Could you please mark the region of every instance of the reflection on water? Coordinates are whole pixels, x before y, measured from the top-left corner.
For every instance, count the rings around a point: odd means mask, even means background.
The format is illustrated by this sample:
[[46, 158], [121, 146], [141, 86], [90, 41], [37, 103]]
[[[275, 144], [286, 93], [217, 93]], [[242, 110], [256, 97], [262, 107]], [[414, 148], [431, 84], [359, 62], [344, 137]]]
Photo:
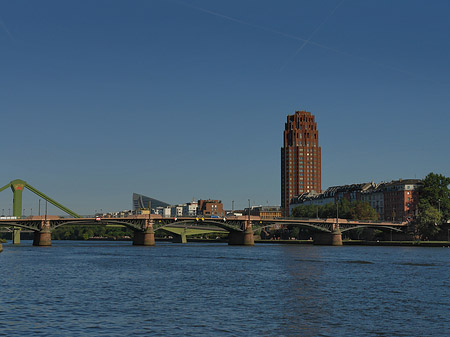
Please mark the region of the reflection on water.
[[33, 335], [58, 336], [112, 336], [135, 335], [170, 336], [178, 335], [197, 336], [442, 336], [450, 327], [450, 249], [440, 248], [372, 247], [329, 247], [302, 245], [258, 245], [254, 247], [239, 247], [222, 244], [182, 244], [160, 243], [155, 247], [134, 247], [128, 242], [53, 242], [52, 248], [33, 247], [26, 241], [19, 248], [6, 243], [0, 257], [1, 275], [0, 335], [15, 336]]

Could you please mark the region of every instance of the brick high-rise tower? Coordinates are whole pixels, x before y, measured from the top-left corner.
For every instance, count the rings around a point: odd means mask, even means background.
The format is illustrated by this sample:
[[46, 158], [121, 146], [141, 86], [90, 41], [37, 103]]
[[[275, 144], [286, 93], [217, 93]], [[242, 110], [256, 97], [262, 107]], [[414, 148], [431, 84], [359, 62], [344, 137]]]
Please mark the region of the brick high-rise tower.
[[319, 193], [321, 192], [321, 149], [318, 142], [318, 134], [317, 125], [312, 114], [305, 111], [296, 111], [294, 115], [288, 115], [284, 133], [284, 143], [281, 149], [281, 205], [284, 216], [289, 216], [289, 209], [290, 199], [297, 195], [314, 190]]

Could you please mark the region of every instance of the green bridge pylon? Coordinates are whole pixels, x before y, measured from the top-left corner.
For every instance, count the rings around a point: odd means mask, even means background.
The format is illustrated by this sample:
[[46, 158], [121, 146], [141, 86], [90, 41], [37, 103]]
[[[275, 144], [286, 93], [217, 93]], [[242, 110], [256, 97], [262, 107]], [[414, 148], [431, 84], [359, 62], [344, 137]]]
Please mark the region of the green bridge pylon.
[[[0, 192], [10, 187], [13, 192], [13, 216], [18, 218], [22, 217], [22, 194], [24, 189], [26, 188], [43, 199], [47, 201], [63, 211], [68, 214], [75, 218], [80, 218], [81, 216], [72, 211], [46, 195], [30, 185], [26, 182], [17, 178], [1, 188], [0, 187]], [[13, 244], [20, 244], [20, 228], [15, 227], [13, 235]]]

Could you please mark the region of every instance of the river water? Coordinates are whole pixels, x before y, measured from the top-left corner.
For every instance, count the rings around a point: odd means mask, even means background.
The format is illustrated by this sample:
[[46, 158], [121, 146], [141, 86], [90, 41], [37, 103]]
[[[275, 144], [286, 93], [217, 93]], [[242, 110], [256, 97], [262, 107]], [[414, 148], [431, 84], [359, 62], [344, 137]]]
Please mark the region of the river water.
[[53, 241], [53, 247], [32, 247], [30, 242], [23, 241], [19, 247], [4, 243], [4, 251], [0, 255], [0, 335], [11, 336], [284, 336], [450, 336], [450, 248], [344, 246], [336, 247], [297, 245], [260, 244], [253, 247], [240, 247], [209, 243], [174, 244], [157, 242], [156, 247], [137, 247], [128, 242], [93, 242]]

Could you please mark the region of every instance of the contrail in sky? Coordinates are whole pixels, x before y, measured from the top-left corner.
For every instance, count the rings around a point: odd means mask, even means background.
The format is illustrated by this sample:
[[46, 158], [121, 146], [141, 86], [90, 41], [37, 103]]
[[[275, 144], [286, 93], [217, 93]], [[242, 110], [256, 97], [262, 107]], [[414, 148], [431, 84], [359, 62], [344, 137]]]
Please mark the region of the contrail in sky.
[[325, 20], [321, 22], [311, 34], [307, 40], [305, 40], [292, 56], [289, 58], [281, 68], [280, 70], [281, 72], [294, 57], [309, 43], [313, 37], [322, 26], [330, 19], [345, 0], [343, 0], [339, 2], [325, 19]]
[[310, 40], [313, 36], [331, 17], [342, 4], [346, 0], [343, 0], [332, 10], [328, 16], [313, 32], [308, 39], [306, 39], [290, 34], [270, 28], [254, 24], [232, 17], [207, 9], [182, 2], [174, 0], [170, 0], [174, 3], [200, 11], [211, 15], [237, 23], [262, 30], [268, 32], [280, 35], [292, 39], [303, 42], [303, 43], [293, 56], [297, 55], [307, 44], [331, 51], [335, 53], [359, 59], [379, 66], [385, 68], [399, 72], [418, 79], [418, 77], [413, 74], [402, 69], [381, 63], [371, 59], [354, 55]]
[[7, 34], [14, 43], [15, 41], [13, 37], [7, 28], [3, 21], [3, 20], [0, 19], [0, 26], [2, 26], [4, 30], [5, 30]]
[[277, 30], [254, 24], [238, 19], [210, 10], [200, 7], [177, 1], [172, 1], [181, 5], [215, 16], [231, 21], [244, 25], [248, 26], [269, 32], [300, 41], [309, 43], [322, 48], [331, 49], [324, 45], [311, 41], [302, 38], [294, 35], [285, 33]]

